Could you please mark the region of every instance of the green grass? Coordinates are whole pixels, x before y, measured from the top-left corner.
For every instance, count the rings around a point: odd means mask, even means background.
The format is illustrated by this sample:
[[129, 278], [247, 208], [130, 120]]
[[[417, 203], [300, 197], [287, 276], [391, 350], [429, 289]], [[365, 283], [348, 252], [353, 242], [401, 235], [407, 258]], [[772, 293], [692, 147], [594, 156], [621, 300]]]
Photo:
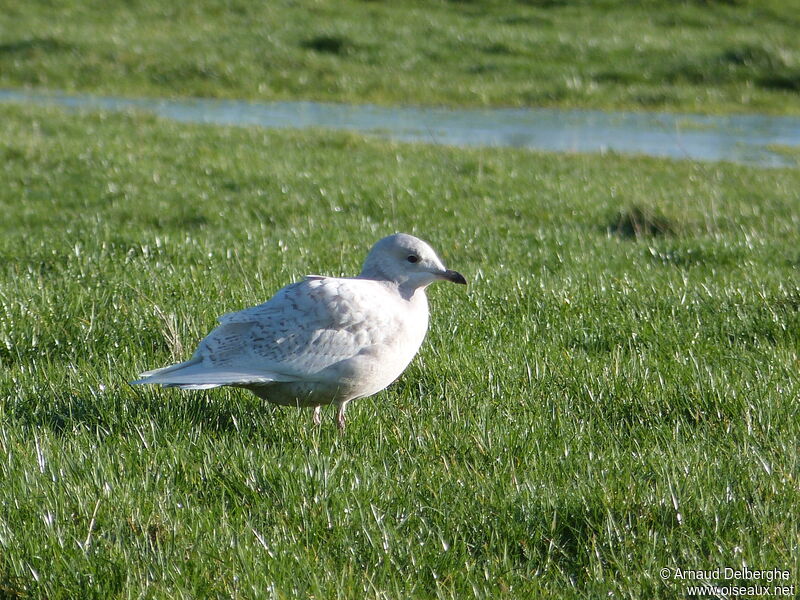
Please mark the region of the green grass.
[[800, 0], [521, 0], [295, 1], [205, 0], [194, 2], [163, 2], [159, 0], [9, 1], [0, 11], [0, 85], [139, 96], [193, 96], [262, 99], [296, 99], [362, 103], [491, 106], [547, 106], [707, 112], [763, 112], [800, 114], [800, 47], [796, 33], [800, 27]]
[[[659, 578], [660, 568], [784, 568], [798, 574], [800, 323], [798, 200], [800, 172], [615, 156], [550, 155], [502, 149], [464, 150], [388, 143], [345, 134], [274, 132], [181, 125], [133, 115], [73, 115], [49, 109], [0, 107], [0, 499], [0, 598], [669, 598], [683, 596], [684, 583]], [[338, 435], [329, 411], [320, 429], [311, 427], [309, 412], [271, 407], [245, 392], [135, 389], [126, 384], [141, 371], [187, 356], [219, 314], [257, 303], [305, 273], [354, 274], [373, 240], [399, 229], [429, 239], [449, 266], [467, 275], [469, 287], [438, 285], [431, 289], [432, 327], [419, 357], [391, 389], [351, 405], [347, 434]]]

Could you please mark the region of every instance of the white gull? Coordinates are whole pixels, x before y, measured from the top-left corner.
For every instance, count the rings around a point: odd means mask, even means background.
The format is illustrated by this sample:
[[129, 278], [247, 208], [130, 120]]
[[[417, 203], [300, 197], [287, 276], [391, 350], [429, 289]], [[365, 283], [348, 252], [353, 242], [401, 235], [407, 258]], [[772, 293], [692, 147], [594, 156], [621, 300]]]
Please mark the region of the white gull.
[[372, 395], [385, 388], [401, 375], [419, 349], [427, 332], [429, 312], [425, 288], [434, 281], [445, 280], [461, 284], [467, 283], [460, 273], [447, 269], [430, 246], [422, 240], [407, 234], [398, 233], [379, 240], [369, 252], [360, 274], [354, 278], [337, 278], [312, 275], [281, 289], [268, 301], [260, 305], [219, 317], [220, 325], [201, 341], [191, 359], [185, 362], [143, 373], [133, 384], [156, 384], [184, 389], [207, 389], [225, 386], [244, 388], [277, 405], [314, 407], [314, 423], [319, 425], [321, 405], [337, 404], [337, 426], [344, 429], [346, 405], [352, 400]]

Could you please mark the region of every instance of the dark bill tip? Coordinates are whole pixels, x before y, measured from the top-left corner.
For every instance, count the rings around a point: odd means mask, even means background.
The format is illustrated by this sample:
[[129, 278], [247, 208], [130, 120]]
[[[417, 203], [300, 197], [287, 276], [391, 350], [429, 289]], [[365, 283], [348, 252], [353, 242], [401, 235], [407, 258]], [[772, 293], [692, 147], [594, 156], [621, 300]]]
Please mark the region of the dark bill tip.
[[466, 285], [466, 280], [463, 275], [456, 271], [452, 270], [446, 270], [443, 275], [443, 278], [454, 283]]

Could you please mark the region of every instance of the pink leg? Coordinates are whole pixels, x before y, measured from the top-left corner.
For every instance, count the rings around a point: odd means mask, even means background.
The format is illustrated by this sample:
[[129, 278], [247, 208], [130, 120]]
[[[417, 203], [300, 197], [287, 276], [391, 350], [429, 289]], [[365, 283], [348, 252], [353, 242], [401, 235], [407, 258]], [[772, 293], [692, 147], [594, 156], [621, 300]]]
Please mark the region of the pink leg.
[[344, 402], [338, 405], [337, 416], [337, 426], [339, 430], [343, 432], [345, 429], [345, 413], [347, 402]]
[[319, 405], [315, 407], [314, 408], [312, 420], [314, 425], [316, 426], [320, 426], [321, 422], [321, 405]]

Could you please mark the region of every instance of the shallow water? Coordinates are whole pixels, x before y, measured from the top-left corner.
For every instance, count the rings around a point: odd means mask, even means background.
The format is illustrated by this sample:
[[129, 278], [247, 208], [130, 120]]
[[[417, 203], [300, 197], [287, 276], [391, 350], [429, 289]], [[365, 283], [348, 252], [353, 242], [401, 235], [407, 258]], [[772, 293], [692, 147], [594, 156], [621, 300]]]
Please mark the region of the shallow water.
[[228, 100], [122, 98], [12, 90], [0, 90], [0, 102], [49, 105], [88, 110], [143, 111], [176, 121], [274, 128], [299, 128], [318, 127], [362, 132], [398, 140], [423, 142], [457, 146], [502, 146], [562, 152], [614, 152], [706, 161], [725, 161], [768, 167], [797, 166], [797, 159], [772, 150], [768, 146], [800, 147], [800, 117], [749, 115], [709, 116], [681, 114], [616, 112], [527, 108], [523, 109], [470, 109], [387, 107], [306, 102], [251, 102]]

